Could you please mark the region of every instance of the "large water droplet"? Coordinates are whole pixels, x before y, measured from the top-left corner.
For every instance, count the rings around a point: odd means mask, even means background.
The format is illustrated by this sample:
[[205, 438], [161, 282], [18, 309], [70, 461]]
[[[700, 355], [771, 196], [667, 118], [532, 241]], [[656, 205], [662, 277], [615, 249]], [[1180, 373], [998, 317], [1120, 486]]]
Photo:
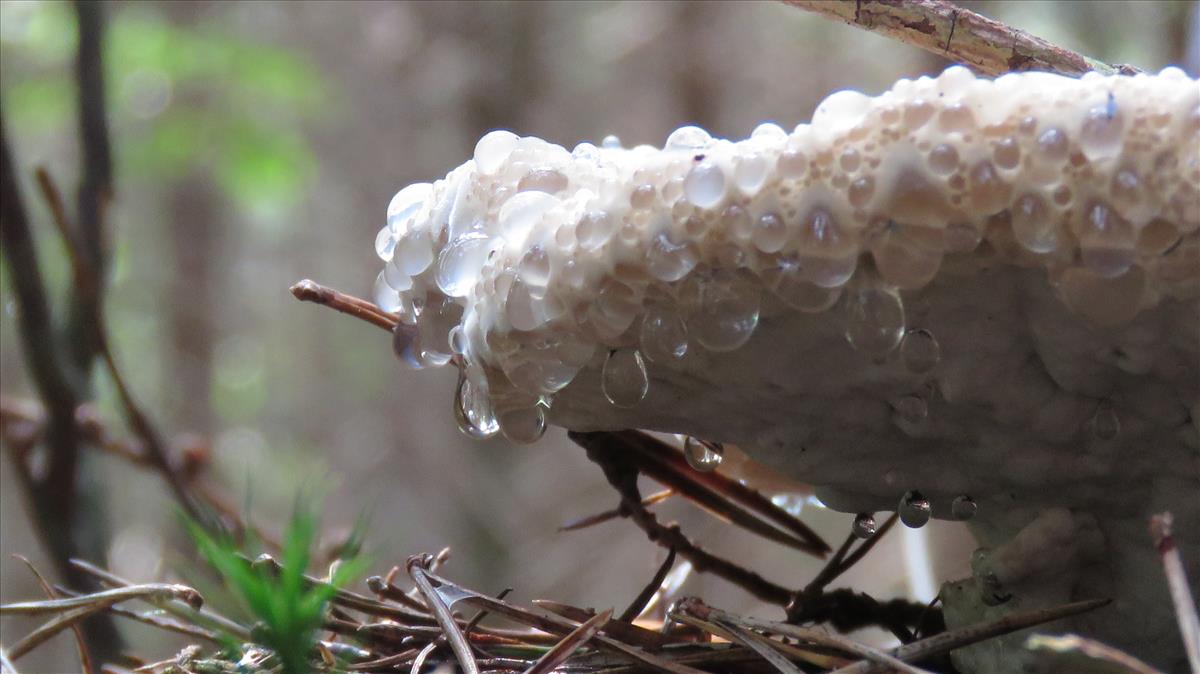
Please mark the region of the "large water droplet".
[[716, 470], [723, 460], [723, 444], [701, 440], [688, 435], [685, 439], [683, 451], [687, 462], [693, 469], [702, 472], [710, 472]]
[[1106, 441], [1114, 438], [1120, 433], [1121, 427], [1120, 419], [1111, 404], [1106, 401], [1099, 405], [1089, 423], [1092, 433], [1097, 439]]
[[1106, 104], [1093, 107], [1086, 112], [1080, 131], [1080, 148], [1090, 161], [1096, 161], [1116, 156], [1120, 153], [1122, 146], [1124, 116], [1111, 93]]
[[374, 303], [384, 311], [390, 313], [394, 313], [399, 309], [400, 301], [397, 291], [387, 283], [385, 274], [386, 270], [379, 273], [373, 287], [373, 291], [372, 295]]
[[940, 345], [932, 332], [924, 329], [913, 329], [906, 332], [900, 344], [900, 357], [905, 369], [914, 374], [922, 374], [928, 372], [938, 365], [940, 358]]
[[714, 163], [707, 161], [703, 161], [692, 167], [684, 182], [684, 195], [687, 200], [699, 208], [711, 208], [720, 202], [724, 195], [726, 182], [722, 169]]
[[556, 197], [539, 191], [521, 192], [507, 200], [501, 208], [498, 218], [503, 236], [511, 241], [522, 242], [533, 227], [545, 213], [561, 203]]
[[732, 351], [744, 345], [751, 337], [758, 323], [760, 304], [760, 291], [758, 286], [735, 272], [723, 271], [700, 283], [698, 305], [687, 321], [688, 330], [703, 347], [716, 352]]
[[486, 388], [479, 387], [461, 370], [455, 395], [454, 408], [457, 425], [463, 433], [475, 439], [484, 439], [494, 436], [500, 429], [499, 424], [495, 417], [488, 399]]
[[903, 397], [896, 401], [895, 406], [896, 411], [902, 419], [910, 423], [918, 423], [926, 419], [928, 415], [928, 406], [925, 400], [919, 396], [915, 395], [909, 395]]
[[912, 289], [924, 286], [936, 275], [943, 257], [943, 229], [917, 226], [893, 222], [889, 222], [872, 246], [872, 253], [877, 269], [882, 277], [899, 288]]
[[433, 254], [432, 243], [428, 232], [420, 231], [410, 231], [400, 238], [395, 247], [393, 254], [393, 261], [401, 272], [409, 276], [415, 276], [425, 271], [433, 261]]
[[650, 247], [646, 255], [647, 271], [656, 279], [667, 282], [674, 282], [686, 276], [696, 265], [699, 258], [695, 245], [689, 242], [684, 242], [677, 244], [672, 241], [667, 232], [662, 232], [650, 242]]
[[931, 507], [929, 502], [919, 491], [911, 490], [904, 494], [899, 503], [898, 510], [901, 522], [911, 528], [919, 528], [923, 526], [929, 521], [931, 513]]
[[670, 362], [684, 357], [688, 349], [688, 341], [687, 328], [681, 316], [673, 309], [658, 307], [651, 307], [646, 312], [643, 318], [640, 336], [641, 351], [650, 361], [658, 363]]
[[902, 338], [905, 326], [905, 314], [902, 300], [899, 293], [895, 288], [870, 282], [866, 282], [844, 293], [846, 310], [846, 337], [851, 346], [869, 356], [882, 357], [895, 348]]
[[627, 408], [634, 407], [644, 399], [648, 391], [649, 383], [644, 361], [640, 352], [635, 349], [624, 348], [611, 351], [604, 362], [601, 374], [602, 391], [609, 402], [618, 407]]
[[497, 418], [499, 429], [507, 439], [516, 444], [530, 444], [537, 441], [544, 435], [546, 429], [545, 406], [539, 402], [532, 405], [510, 408], [500, 412]]
[[400, 322], [393, 331], [393, 351], [398, 358], [412, 369], [419, 370], [428, 366], [421, 357], [421, 349], [419, 335], [417, 328]]
[[1114, 278], [1122, 275], [1133, 265], [1136, 253], [1136, 235], [1130, 223], [1104, 204], [1098, 202], [1091, 205], [1084, 214], [1083, 230], [1080, 235], [1080, 253], [1083, 264], [1097, 274], [1105, 278]]
[[855, 536], [862, 539], [867, 539], [874, 535], [877, 529], [876, 521], [872, 513], [861, 513], [855, 516], [852, 526], [852, 531]]
[[769, 212], [760, 216], [755, 223], [752, 236], [752, 240], [756, 248], [765, 253], [775, 253], [782, 249], [787, 243], [789, 232], [782, 219], [778, 214]]
[[581, 248], [588, 251], [594, 250], [607, 243], [615, 231], [617, 224], [616, 220], [607, 211], [590, 211], [582, 216], [576, 228], [576, 237]]
[[418, 183], [407, 186], [398, 192], [389, 203], [387, 211], [387, 224], [397, 236], [404, 234], [406, 221], [417, 213], [431, 194], [433, 187], [431, 183]]
[[690, 151], [707, 147], [712, 141], [710, 134], [703, 129], [695, 126], [684, 126], [673, 131], [668, 137], [664, 146], [664, 150]]
[[963, 494], [954, 498], [951, 504], [951, 514], [954, 519], [961, 521], [969, 520], [974, 517], [978, 509], [977, 503], [968, 495]]
[[379, 258], [385, 262], [391, 261], [396, 241], [395, 236], [391, 228], [385, 226], [378, 232], [375, 244], [375, 249]]
[[1012, 209], [1011, 222], [1014, 236], [1021, 245], [1034, 253], [1047, 253], [1056, 249], [1059, 242], [1058, 224], [1050, 212], [1043, 198], [1035, 193], [1029, 193], [1020, 197]]
[[751, 196], [757, 193], [767, 179], [769, 165], [764, 155], [757, 153], [752, 153], [738, 158], [735, 163], [733, 180], [735, 184], [742, 193]]
[[448, 297], [465, 297], [474, 286], [491, 250], [491, 240], [485, 234], [466, 234], [455, 239], [441, 251], [438, 258], [435, 279], [439, 289]]
[[550, 276], [550, 257], [541, 245], [535, 245], [526, 252], [519, 264], [518, 273], [521, 280], [533, 288], [542, 289], [546, 287]]
[[819, 286], [829, 288], [841, 286], [852, 276], [857, 264], [857, 258], [852, 241], [828, 211], [822, 208], [817, 208], [808, 213], [802, 221], [797, 235], [798, 251], [797, 258], [806, 279]]
[[488, 175], [494, 174], [502, 165], [516, 147], [519, 137], [511, 132], [503, 130], [498, 130], [487, 133], [477, 143], [474, 150], [474, 159], [477, 169], [481, 174]]
[[763, 271], [762, 276], [768, 287], [783, 301], [790, 306], [806, 313], [818, 313], [824, 311], [834, 305], [842, 292], [841, 287], [827, 288], [816, 285], [805, 279], [800, 268], [800, 264], [795, 256], [785, 256], [780, 258], [776, 266]]

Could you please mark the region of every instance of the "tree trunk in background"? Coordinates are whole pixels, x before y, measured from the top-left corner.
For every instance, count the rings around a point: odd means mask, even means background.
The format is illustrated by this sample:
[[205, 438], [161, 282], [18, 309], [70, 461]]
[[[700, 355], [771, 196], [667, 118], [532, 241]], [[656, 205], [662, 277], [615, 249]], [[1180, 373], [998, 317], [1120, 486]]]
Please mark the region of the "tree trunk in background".
[[218, 338], [212, 315], [215, 286], [214, 272], [219, 258], [222, 236], [219, 213], [219, 195], [211, 181], [203, 174], [193, 173], [175, 185], [167, 199], [168, 233], [172, 262], [172, 277], [163, 299], [167, 310], [167, 331], [169, 343], [164, 374], [172, 427], [209, 436], [215, 431], [211, 398], [211, 381], [213, 365], [213, 347]]
[[711, 40], [710, 36], [720, 32], [720, 14], [726, 7], [722, 4], [700, 2], [675, 4], [673, 29], [667, 34], [675, 54], [672, 84], [680, 116], [673, 128], [687, 124], [693, 124], [719, 135], [721, 93], [718, 89], [720, 78], [712, 66], [712, 59], [720, 48], [720, 42]]

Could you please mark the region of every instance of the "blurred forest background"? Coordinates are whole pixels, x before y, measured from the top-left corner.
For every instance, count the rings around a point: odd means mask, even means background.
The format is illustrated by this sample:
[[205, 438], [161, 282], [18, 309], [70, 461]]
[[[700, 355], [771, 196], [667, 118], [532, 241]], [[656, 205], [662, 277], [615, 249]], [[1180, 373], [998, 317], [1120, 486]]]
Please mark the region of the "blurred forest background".
[[[562, 521], [615, 506], [617, 498], [596, 467], [557, 430], [532, 447], [469, 440], [458, 432], [451, 409], [455, 378], [449, 370], [410, 372], [393, 358], [388, 338], [374, 327], [292, 299], [287, 287], [305, 277], [366, 297], [379, 266], [372, 245], [391, 195], [406, 184], [438, 177], [467, 158], [482, 133], [500, 126], [569, 146], [615, 133], [628, 143], [661, 143], [672, 128], [695, 122], [717, 135], [741, 137], [767, 119], [789, 128], [809, 117], [818, 100], [841, 87], [878, 93], [898, 78], [938, 72], [947, 62], [909, 47], [770, 2], [670, 3], [119, 2], [108, 4], [104, 62], [114, 154], [116, 199], [108, 218], [114, 239], [107, 307], [113, 348], [136, 394], [174, 443], [211, 446], [210, 479], [269, 531], [284, 523], [299, 489], [323, 492], [326, 538], [336, 542], [363, 512], [371, 515], [366, 545], [378, 574], [412, 554], [452, 547], [449, 576], [487, 593], [513, 586], [520, 600], [543, 597], [602, 608], [627, 605], [664, 557], [632, 524], [617, 521], [578, 533], [555, 533]], [[69, 284], [70, 268], [33, 181], [33, 168], [44, 165], [65, 192], [74, 193], [79, 164], [73, 65], [77, 39], [74, 11], [67, 2], [0, 2], [0, 102], [52, 297], [58, 304]], [[963, 2], [973, 9], [1107, 62], [1200, 70], [1200, 11], [1193, 2], [1020, 2]], [[107, 500], [109, 535], [101, 563], [137, 581], [167, 578], [194, 567], [162, 481], [114, 458], [88, 453], [81, 467]], [[939, 565], [943, 550], [962, 560], [972, 546], [961, 525], [936, 523], [923, 531], [898, 533], [839, 582], [885, 598], [904, 594], [930, 599], [937, 587], [905, 573], [932, 540], [935, 577], [962, 575], [966, 564]], [[0, 470], [0, 596], [7, 602], [40, 597], [36, 582], [12, 554], [25, 554], [46, 571], [53, 568], [39, 544], [8, 461]], [[706, 547], [747, 558], [771, 578], [799, 585], [813, 575], [818, 562], [729, 529], [681, 504], [662, 506]], [[17, 338], [11, 278], [0, 272], [0, 387], [7, 396], [34, 397]], [[694, 575], [682, 588], [734, 611], [753, 610], [753, 600], [718, 580]], [[27, 671], [68, 671], [77, 666], [68, 634], [22, 661]], [[844, 537], [852, 517], [809, 506], [803, 517], [832, 542]], [[121, 626], [147, 656], [168, 656], [180, 645], [157, 631]], [[100, 374], [94, 386], [101, 417], [124, 436], [112, 384]], [[7, 618], [0, 623], [0, 641], [13, 642], [32, 624]]]

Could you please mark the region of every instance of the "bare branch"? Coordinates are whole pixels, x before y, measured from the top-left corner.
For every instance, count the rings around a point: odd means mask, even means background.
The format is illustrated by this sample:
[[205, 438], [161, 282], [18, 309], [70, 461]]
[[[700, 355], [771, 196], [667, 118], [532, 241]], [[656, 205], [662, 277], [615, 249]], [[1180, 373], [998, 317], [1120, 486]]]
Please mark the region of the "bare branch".
[[1108, 74], [1131, 74], [1139, 71], [1128, 65], [1115, 66], [1092, 59], [1000, 22], [963, 8], [945, 0], [905, 0], [901, 2], [881, 0], [781, 0], [786, 4], [852, 25], [909, 44], [968, 66], [982, 74], [994, 76], [1008, 72], [1036, 70], [1076, 76], [1092, 71]]

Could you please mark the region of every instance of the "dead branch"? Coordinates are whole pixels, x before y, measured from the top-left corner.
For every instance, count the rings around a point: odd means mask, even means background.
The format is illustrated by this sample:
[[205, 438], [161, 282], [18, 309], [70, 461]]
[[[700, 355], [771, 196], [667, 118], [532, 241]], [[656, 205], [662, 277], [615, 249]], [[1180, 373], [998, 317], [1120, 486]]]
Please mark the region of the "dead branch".
[[1092, 71], [1108, 74], [1131, 74], [1139, 71], [1129, 65], [1111, 65], [1087, 57], [1016, 28], [943, 0], [857, 0], [853, 2], [841, 0], [781, 0], [786, 4], [894, 39], [966, 65], [981, 74], [993, 76], [1008, 72], [1036, 70], [1076, 76]]

